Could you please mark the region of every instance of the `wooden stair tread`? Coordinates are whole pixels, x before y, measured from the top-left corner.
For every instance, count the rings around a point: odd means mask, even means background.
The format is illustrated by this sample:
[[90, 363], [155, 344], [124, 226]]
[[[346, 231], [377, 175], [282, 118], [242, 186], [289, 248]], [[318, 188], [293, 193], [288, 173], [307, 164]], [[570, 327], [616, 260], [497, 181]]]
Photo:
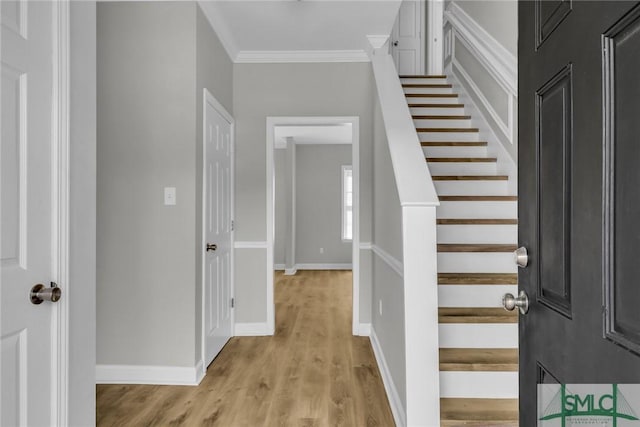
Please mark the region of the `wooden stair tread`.
[[439, 323], [518, 323], [518, 310], [508, 311], [499, 307], [458, 307], [454, 308], [438, 308]]
[[421, 84], [409, 83], [406, 83], [402, 84], [402, 87], [407, 88], [453, 88], [452, 84]]
[[497, 158], [481, 157], [427, 157], [426, 160], [427, 162], [438, 163], [493, 163], [497, 162]]
[[467, 120], [471, 119], [471, 116], [467, 115], [413, 115], [412, 118], [416, 120]]
[[435, 175], [431, 177], [435, 181], [504, 181], [508, 180], [508, 175]]
[[440, 398], [441, 427], [466, 426], [510, 426], [517, 427], [519, 418], [518, 399], [462, 398]]
[[489, 195], [485, 196], [479, 196], [457, 195], [450, 195], [448, 196], [439, 196], [439, 201], [516, 201], [518, 200], [517, 196], [493, 196]]
[[399, 78], [412, 78], [419, 79], [417, 78], [430, 79], [443, 79], [448, 77], [445, 75], [399, 75]]
[[464, 104], [457, 103], [447, 104], [420, 104], [410, 103], [408, 104], [409, 108], [464, 108]]
[[517, 248], [517, 244], [453, 244], [449, 243], [447, 244], [438, 244], [437, 247], [438, 252], [487, 252], [491, 253], [498, 252], [514, 252]]
[[497, 218], [493, 219], [477, 218], [437, 218], [437, 224], [444, 225], [518, 225], [518, 219], [505, 219]]
[[479, 128], [428, 128], [422, 127], [420, 128], [416, 128], [417, 133], [418, 132], [441, 133], [475, 133], [479, 132]]
[[486, 146], [489, 144], [485, 141], [422, 141], [420, 146], [427, 147], [479, 147]]
[[518, 273], [438, 273], [438, 285], [483, 285], [487, 284], [504, 285], [517, 285], [518, 281]]
[[518, 348], [441, 348], [439, 352], [440, 371], [518, 371]]
[[418, 93], [419, 94], [413, 93], [409, 94], [405, 94], [405, 97], [410, 98], [458, 98], [459, 95], [455, 94], [449, 94], [445, 93], [441, 94], [423, 93], [424, 94]]

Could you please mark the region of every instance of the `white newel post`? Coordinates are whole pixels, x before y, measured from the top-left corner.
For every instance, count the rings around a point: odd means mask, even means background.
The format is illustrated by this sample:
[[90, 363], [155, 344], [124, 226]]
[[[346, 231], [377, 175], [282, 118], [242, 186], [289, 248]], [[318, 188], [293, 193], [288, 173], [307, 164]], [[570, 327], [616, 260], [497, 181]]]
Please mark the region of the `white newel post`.
[[406, 414], [408, 427], [431, 427], [440, 425], [439, 384], [438, 304], [437, 275], [436, 210], [436, 206], [403, 206], [403, 230], [405, 326], [406, 360]]

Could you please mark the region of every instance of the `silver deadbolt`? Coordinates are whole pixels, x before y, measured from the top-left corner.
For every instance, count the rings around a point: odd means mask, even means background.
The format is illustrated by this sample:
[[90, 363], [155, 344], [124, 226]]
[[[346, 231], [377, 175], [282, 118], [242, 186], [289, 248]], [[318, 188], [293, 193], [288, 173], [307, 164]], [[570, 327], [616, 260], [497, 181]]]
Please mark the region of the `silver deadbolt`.
[[517, 267], [523, 268], [527, 267], [528, 263], [528, 253], [526, 248], [524, 247], [520, 247], [513, 252], [514, 258], [514, 262], [519, 266]]
[[514, 297], [511, 293], [507, 293], [503, 295], [502, 301], [503, 307], [508, 311], [512, 311], [517, 307], [522, 315], [527, 314], [529, 307], [529, 300], [527, 295], [525, 291], [521, 290], [518, 297]]
[[47, 288], [42, 284], [37, 284], [33, 286], [30, 292], [30, 301], [36, 305], [40, 304], [45, 301], [53, 302], [54, 303], [60, 300], [62, 291], [55, 282], [51, 282], [51, 287]]
[[206, 247], [206, 251], [216, 251], [217, 249], [217, 244], [211, 244], [207, 243]]

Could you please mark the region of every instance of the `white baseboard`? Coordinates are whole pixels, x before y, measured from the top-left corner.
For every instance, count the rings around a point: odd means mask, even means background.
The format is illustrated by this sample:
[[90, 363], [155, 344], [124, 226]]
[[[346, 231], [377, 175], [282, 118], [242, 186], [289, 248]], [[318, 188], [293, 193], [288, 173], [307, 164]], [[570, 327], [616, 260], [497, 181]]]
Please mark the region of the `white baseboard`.
[[269, 330], [268, 324], [265, 322], [259, 322], [257, 323], [235, 323], [234, 332], [235, 336], [268, 336], [273, 334]]
[[202, 361], [199, 361], [197, 365], [193, 367], [159, 366], [131, 365], [96, 365], [96, 384], [138, 384], [161, 385], [199, 385], [205, 374], [205, 369]]
[[279, 271], [284, 271], [285, 269], [285, 264], [274, 264], [274, 270]]
[[285, 267], [284, 271], [284, 275], [295, 275], [297, 272], [297, 268], [293, 267], [295, 268], [287, 269]]
[[371, 330], [372, 326], [371, 323], [360, 323], [358, 327], [358, 336], [371, 336]]
[[399, 394], [392, 377], [381, 346], [374, 329], [371, 325], [370, 336], [370, 340], [379, 369], [381, 373], [384, 386], [391, 408], [394, 418], [395, 423], [397, 427], [406, 427], [406, 412], [401, 400]]
[[352, 263], [326, 263], [328, 264], [320, 263], [306, 263], [304, 264], [296, 264], [296, 268], [299, 270], [352, 270]]

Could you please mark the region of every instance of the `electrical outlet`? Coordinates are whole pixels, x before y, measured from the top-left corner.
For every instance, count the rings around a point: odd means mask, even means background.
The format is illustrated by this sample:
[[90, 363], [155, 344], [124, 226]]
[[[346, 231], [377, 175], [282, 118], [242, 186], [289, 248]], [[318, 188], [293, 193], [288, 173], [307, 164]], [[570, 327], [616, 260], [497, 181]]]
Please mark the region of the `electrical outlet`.
[[382, 299], [379, 299], [379, 315], [382, 316]]
[[319, 248], [319, 250], [320, 254], [324, 254], [324, 248], [320, 247], [322, 248]]

